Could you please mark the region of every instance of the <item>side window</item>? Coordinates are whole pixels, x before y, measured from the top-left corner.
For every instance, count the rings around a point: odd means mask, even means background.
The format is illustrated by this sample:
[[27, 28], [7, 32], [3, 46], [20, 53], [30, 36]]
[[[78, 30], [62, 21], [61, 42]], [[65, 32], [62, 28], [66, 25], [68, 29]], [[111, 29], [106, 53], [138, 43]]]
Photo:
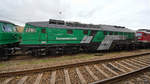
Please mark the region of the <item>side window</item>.
[[67, 30], [67, 34], [72, 34], [74, 32], [71, 30]]
[[83, 32], [86, 36], [88, 34], [88, 30], [84, 30]]
[[36, 32], [36, 29], [34, 28], [26, 28], [26, 30], [24, 31], [29, 32]]
[[31, 32], [36, 32], [36, 29], [35, 28], [31, 28]]
[[29, 28], [25, 28], [27, 29], [24, 31], [29, 32]]
[[109, 35], [113, 35], [113, 31], [112, 33], [111, 31]]
[[46, 33], [46, 29], [42, 29], [41, 31], [42, 33]]
[[91, 30], [90, 35], [91, 36], [92, 36], [96, 35], [97, 31], [98, 30]]
[[107, 35], [107, 33], [108, 32], [104, 31], [104, 35]]

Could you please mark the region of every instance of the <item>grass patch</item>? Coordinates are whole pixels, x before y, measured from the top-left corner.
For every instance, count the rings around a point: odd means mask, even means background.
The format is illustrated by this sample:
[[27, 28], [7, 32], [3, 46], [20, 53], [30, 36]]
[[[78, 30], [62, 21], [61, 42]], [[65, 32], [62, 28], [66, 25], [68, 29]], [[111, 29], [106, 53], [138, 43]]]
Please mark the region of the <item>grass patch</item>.
[[69, 60], [78, 59], [85, 59], [94, 57], [94, 55], [81, 54], [81, 55], [67, 56], [63, 56], [54, 58], [50, 58], [44, 59], [46, 58], [42, 59], [33, 60], [29, 63], [31, 64], [34, 64], [47, 63], [57, 62]]
[[95, 57], [97, 57], [93, 55], [95, 54], [77, 54], [75, 55], [69, 55], [65, 56], [53, 57], [39, 58], [35, 58], [28, 60], [29, 59], [25, 60], [18, 60], [12, 61], [0, 62], [0, 68], [11, 67], [16, 66], [14, 67], [19, 66], [30, 65], [28, 66], [33, 65], [39, 64], [50, 63], [56, 63], [65, 61], [69, 60], [80, 59], [87, 59]]
[[0, 63], [0, 67], [6, 66], [5, 65]]

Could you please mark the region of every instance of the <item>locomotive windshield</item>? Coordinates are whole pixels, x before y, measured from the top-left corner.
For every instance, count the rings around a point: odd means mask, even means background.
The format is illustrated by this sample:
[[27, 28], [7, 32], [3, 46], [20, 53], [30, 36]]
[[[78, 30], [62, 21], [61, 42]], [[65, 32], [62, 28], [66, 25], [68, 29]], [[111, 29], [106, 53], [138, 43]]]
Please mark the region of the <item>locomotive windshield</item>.
[[6, 32], [12, 32], [13, 31], [10, 25], [6, 24], [3, 24], [3, 31]]
[[2, 26], [2, 30], [5, 32], [17, 32], [16, 26], [15, 26], [11, 24], [3, 24]]
[[13, 30], [14, 32], [18, 32], [16, 26], [13, 26]]
[[142, 36], [142, 33], [137, 33], [136, 36]]

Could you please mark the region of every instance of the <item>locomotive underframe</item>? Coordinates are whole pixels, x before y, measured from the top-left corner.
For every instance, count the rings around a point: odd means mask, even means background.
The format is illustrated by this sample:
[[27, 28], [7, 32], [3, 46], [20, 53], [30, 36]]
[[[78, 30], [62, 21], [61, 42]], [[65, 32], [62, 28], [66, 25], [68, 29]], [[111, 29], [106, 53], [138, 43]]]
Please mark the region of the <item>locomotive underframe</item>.
[[[98, 46], [102, 43], [92, 42], [88, 44], [84, 43], [80, 44], [47, 44], [31, 45], [21, 45], [22, 50], [24, 53], [25, 54], [29, 54], [35, 56], [50, 55], [54, 55], [58, 54], [61, 55], [65, 53], [76, 53], [84, 51], [85, 52], [93, 52], [97, 51]], [[131, 49], [135, 49], [136, 45], [135, 47], [135, 42], [132, 40], [114, 40], [109, 50], [116, 50]]]
[[15, 51], [15, 47], [18, 47], [19, 46], [19, 42], [11, 44], [6, 44], [0, 45], [0, 60], [7, 60], [14, 54], [16, 50]]

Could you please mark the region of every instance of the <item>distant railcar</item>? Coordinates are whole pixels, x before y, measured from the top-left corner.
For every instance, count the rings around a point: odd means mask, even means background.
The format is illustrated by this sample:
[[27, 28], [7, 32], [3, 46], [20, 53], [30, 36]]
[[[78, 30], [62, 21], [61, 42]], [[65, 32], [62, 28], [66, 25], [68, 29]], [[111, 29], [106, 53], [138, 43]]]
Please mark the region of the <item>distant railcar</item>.
[[136, 33], [137, 41], [139, 44], [139, 46], [146, 47], [148, 48], [150, 45], [150, 30], [146, 29], [139, 29], [139, 31], [138, 29]]
[[141, 42], [146, 43], [150, 43], [150, 30], [144, 29], [139, 29], [136, 34], [137, 36], [138, 41]]
[[8, 59], [9, 57], [10, 56], [11, 56], [14, 51], [14, 47], [18, 46], [20, 41], [20, 33], [17, 32], [15, 24], [11, 23], [12, 22], [4, 21], [0, 20], [0, 59]]
[[59, 20], [55, 20], [51, 19], [49, 21], [37, 22], [30, 22], [26, 23], [24, 30], [24, 31], [22, 34], [22, 41], [20, 44], [20, 45], [24, 51], [33, 55], [38, 56], [43, 55], [50, 54], [54, 52], [58, 53], [71, 52], [77, 52], [81, 50], [90, 51], [102, 50], [117, 49], [130, 47], [132, 48], [131, 44], [134, 42], [135, 36], [135, 32], [127, 28], [119, 26], [106, 25], [102, 25], [84, 24], [77, 22], [67, 22]]

